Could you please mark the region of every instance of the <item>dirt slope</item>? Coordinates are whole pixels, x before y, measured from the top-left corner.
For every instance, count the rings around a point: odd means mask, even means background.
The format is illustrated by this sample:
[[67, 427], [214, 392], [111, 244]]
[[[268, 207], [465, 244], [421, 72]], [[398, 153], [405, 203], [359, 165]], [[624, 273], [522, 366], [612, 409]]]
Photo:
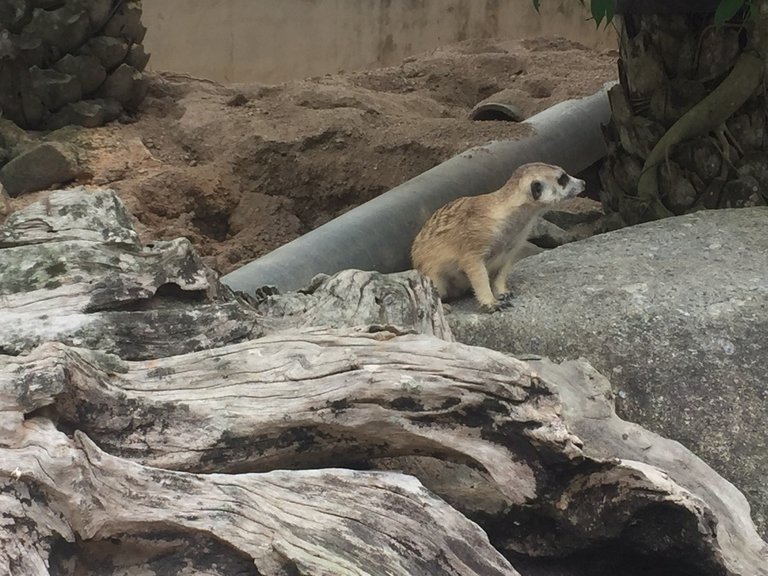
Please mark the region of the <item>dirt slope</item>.
[[[252, 84], [223, 86], [212, 82], [169, 73], [153, 75], [149, 95], [139, 115], [130, 123], [119, 123], [86, 131], [69, 128], [57, 136], [77, 141], [85, 148], [86, 184], [108, 185], [118, 191], [136, 220], [143, 239], [189, 237], [212, 266], [224, 274], [472, 146], [492, 140], [524, 136], [524, 126], [506, 122], [473, 122], [467, 119], [469, 110], [478, 102], [503, 90], [508, 102], [516, 104], [528, 117], [564, 99], [588, 95], [616, 76], [615, 52], [598, 53], [570, 41], [555, 38], [524, 41], [470, 41], [446, 47], [390, 68], [314, 78], [272, 86]], [[26, 204], [37, 195], [16, 200], [15, 205]]]

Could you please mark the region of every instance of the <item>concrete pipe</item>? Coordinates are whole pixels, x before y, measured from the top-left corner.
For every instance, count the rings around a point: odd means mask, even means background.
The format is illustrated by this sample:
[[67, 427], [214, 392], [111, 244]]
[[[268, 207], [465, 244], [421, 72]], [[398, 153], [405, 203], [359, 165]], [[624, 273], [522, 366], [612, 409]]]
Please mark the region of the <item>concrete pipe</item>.
[[534, 135], [518, 140], [497, 141], [470, 149], [452, 158], [223, 277], [222, 281], [230, 287], [253, 295], [258, 288], [269, 284], [284, 292], [303, 288], [319, 273], [333, 274], [344, 269], [375, 270], [384, 273], [403, 271], [411, 268], [409, 252], [412, 241], [427, 218], [438, 208], [457, 197], [483, 194], [498, 189], [522, 163], [541, 161], [559, 165], [572, 174], [577, 174], [602, 158], [606, 153], [601, 126], [609, 121], [610, 113], [606, 87], [592, 96], [560, 103], [523, 122], [532, 126]]

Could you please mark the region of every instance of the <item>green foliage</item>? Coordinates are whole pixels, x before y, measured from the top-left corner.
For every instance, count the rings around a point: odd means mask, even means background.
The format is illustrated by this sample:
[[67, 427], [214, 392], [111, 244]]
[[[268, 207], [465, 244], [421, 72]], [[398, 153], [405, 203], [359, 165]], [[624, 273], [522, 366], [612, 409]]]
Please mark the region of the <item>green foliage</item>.
[[[738, 14], [740, 10], [744, 9], [746, 14], [747, 19], [752, 19], [754, 14], [753, 7], [753, 0], [720, 0], [715, 13], [714, 18], [715, 24], [719, 26], [725, 23]], [[605, 21], [605, 26], [609, 25], [613, 18], [615, 7], [615, 0], [589, 0], [590, 4], [590, 12], [598, 28], [601, 22]], [[536, 11], [540, 11], [541, 0], [531, 0]], [[586, 0], [578, 0], [583, 6]]]
[[748, 11], [751, 11], [751, 0], [721, 0], [717, 8], [714, 16], [715, 24], [719, 26], [723, 24], [732, 18], [747, 4], [748, 6]]
[[614, 15], [614, 0], [591, 0], [590, 10], [597, 27], [601, 23], [605, 18], [606, 26], [611, 22]]

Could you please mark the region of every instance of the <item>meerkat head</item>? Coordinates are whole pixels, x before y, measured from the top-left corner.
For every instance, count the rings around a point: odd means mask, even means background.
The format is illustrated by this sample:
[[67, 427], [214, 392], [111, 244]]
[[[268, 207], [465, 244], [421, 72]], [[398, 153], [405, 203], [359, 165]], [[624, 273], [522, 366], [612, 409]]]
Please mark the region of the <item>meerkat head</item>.
[[585, 181], [570, 176], [565, 170], [557, 166], [543, 163], [531, 163], [520, 166], [511, 180], [516, 180], [516, 187], [519, 193], [523, 194], [527, 202], [550, 204], [568, 198], [576, 196], [585, 190]]

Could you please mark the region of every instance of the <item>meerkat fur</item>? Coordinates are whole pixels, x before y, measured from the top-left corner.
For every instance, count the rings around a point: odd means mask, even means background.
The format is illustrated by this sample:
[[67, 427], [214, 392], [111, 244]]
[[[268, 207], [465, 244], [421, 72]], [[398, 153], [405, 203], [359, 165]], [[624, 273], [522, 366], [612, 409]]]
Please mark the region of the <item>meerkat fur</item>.
[[584, 191], [586, 182], [571, 176], [560, 167], [543, 163], [530, 163], [520, 166], [500, 189], [484, 195], [457, 198], [440, 208], [427, 220], [412, 244], [411, 257], [414, 267], [432, 280], [441, 298], [446, 301], [462, 296], [471, 289], [482, 308], [488, 311], [495, 311], [511, 303], [507, 288], [507, 279], [515, 262], [519, 260], [531, 230], [540, 214], [559, 201], [576, 196]]

